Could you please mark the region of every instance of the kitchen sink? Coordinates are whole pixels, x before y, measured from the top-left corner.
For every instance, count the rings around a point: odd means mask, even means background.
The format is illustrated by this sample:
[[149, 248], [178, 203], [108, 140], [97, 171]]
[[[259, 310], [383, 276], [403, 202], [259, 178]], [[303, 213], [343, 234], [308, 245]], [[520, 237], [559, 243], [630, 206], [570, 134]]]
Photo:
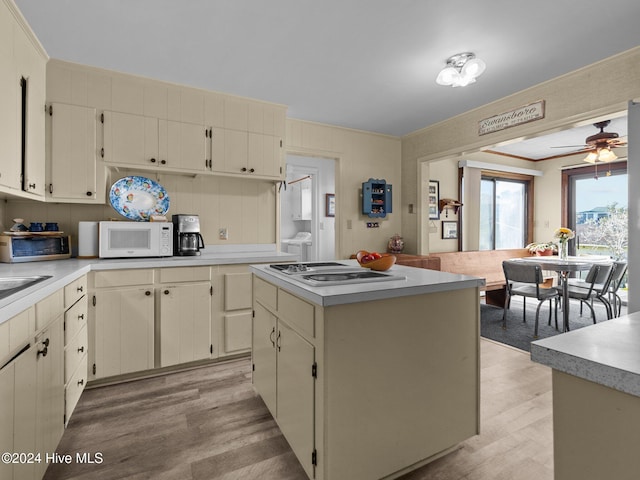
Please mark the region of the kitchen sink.
[[37, 276], [7, 277], [0, 277], [0, 299], [4, 298], [18, 292], [46, 279], [51, 278], [51, 276], [43, 275]]

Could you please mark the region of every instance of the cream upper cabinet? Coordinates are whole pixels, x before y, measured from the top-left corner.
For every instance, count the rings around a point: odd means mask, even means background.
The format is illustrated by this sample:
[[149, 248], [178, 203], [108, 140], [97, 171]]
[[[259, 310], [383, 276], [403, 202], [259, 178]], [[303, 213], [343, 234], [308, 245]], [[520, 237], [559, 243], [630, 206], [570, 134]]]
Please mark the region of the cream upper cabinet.
[[35, 49], [31, 40], [22, 29], [16, 29], [14, 49], [14, 54], [20, 78], [22, 105], [20, 111], [24, 117], [24, 153], [23, 190], [44, 198], [45, 194], [45, 123], [46, 59]]
[[126, 113], [104, 111], [104, 149], [103, 153], [105, 162], [126, 166], [179, 171], [205, 171], [207, 167], [207, 157], [208, 129], [201, 125]]
[[2, 159], [0, 163], [0, 185], [15, 190], [20, 189], [21, 162], [20, 157], [20, 127], [18, 114], [19, 110], [19, 79], [14, 59], [14, 27], [15, 21], [5, 2], [0, 1], [0, 66], [0, 104], [4, 106], [0, 110], [0, 155]]
[[44, 174], [45, 158], [44, 115], [46, 55], [26, 24], [22, 22], [17, 11], [13, 12], [14, 7], [12, 2], [0, 2], [0, 91], [0, 158], [0, 187], [5, 191], [24, 191], [43, 198], [45, 193]]
[[[161, 166], [186, 171], [204, 171], [208, 168], [207, 157], [208, 129], [201, 124], [197, 124], [167, 120], [168, 121], [159, 120], [159, 153]], [[166, 160], [166, 164], [162, 162]]]
[[105, 189], [103, 184], [98, 188], [98, 172], [96, 142], [96, 108], [54, 103], [50, 105], [48, 126], [51, 148], [48, 169], [48, 182], [47, 195], [50, 200], [89, 203], [105, 203]]
[[158, 131], [158, 118], [118, 112], [105, 111], [102, 118], [104, 137], [103, 158], [106, 163], [123, 164], [131, 166], [157, 167], [160, 163], [159, 154]]

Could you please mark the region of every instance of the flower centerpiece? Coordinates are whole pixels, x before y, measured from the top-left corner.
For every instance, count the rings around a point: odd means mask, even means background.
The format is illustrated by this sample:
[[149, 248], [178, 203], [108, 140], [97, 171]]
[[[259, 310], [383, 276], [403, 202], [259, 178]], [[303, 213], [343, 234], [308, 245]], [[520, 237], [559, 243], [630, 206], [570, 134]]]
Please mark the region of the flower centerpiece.
[[556, 244], [552, 242], [535, 242], [527, 245], [525, 248], [527, 248], [531, 254], [538, 256], [548, 256], [553, 254], [553, 252], [557, 250]]
[[565, 227], [561, 227], [555, 231], [554, 236], [558, 244], [559, 255], [561, 260], [566, 260], [568, 256], [568, 240], [575, 238], [575, 233], [570, 229]]

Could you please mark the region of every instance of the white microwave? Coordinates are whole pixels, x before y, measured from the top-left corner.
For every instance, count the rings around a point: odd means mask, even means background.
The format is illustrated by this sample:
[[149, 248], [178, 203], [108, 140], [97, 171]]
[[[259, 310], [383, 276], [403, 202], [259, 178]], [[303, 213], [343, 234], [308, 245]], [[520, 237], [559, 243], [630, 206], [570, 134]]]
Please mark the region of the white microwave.
[[117, 221], [101, 221], [99, 225], [99, 257], [104, 258], [154, 257], [173, 256], [173, 224], [169, 222], [139, 222]]

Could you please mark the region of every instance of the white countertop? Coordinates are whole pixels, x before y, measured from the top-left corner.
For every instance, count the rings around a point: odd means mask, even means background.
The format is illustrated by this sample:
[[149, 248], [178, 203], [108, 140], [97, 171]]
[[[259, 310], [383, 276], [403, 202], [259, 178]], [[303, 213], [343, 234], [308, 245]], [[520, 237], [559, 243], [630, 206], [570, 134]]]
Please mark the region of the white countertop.
[[[395, 265], [385, 272], [406, 277], [401, 280], [392, 280], [376, 282], [315, 287], [306, 285], [295, 281], [285, 274], [281, 274], [265, 265], [251, 265], [251, 270], [258, 276], [300, 297], [320, 306], [327, 306], [361, 302], [389, 298], [472, 288], [483, 286], [485, 282], [483, 278], [399, 265]], [[358, 267], [357, 260], [338, 260], [338, 262], [354, 267]]]
[[640, 311], [628, 315], [534, 342], [531, 345], [531, 359], [559, 371], [636, 396], [640, 396]]
[[278, 252], [274, 249], [262, 248], [251, 250], [247, 248], [233, 249], [212, 249], [208, 248], [199, 256], [154, 258], [104, 259], [72, 259], [49, 261], [8, 264], [0, 262], [0, 277], [16, 276], [48, 275], [52, 277], [0, 300], [0, 324], [90, 271], [148, 268], [218, 265], [233, 264], [270, 263], [279, 263], [299, 260], [299, 256], [293, 254]]

